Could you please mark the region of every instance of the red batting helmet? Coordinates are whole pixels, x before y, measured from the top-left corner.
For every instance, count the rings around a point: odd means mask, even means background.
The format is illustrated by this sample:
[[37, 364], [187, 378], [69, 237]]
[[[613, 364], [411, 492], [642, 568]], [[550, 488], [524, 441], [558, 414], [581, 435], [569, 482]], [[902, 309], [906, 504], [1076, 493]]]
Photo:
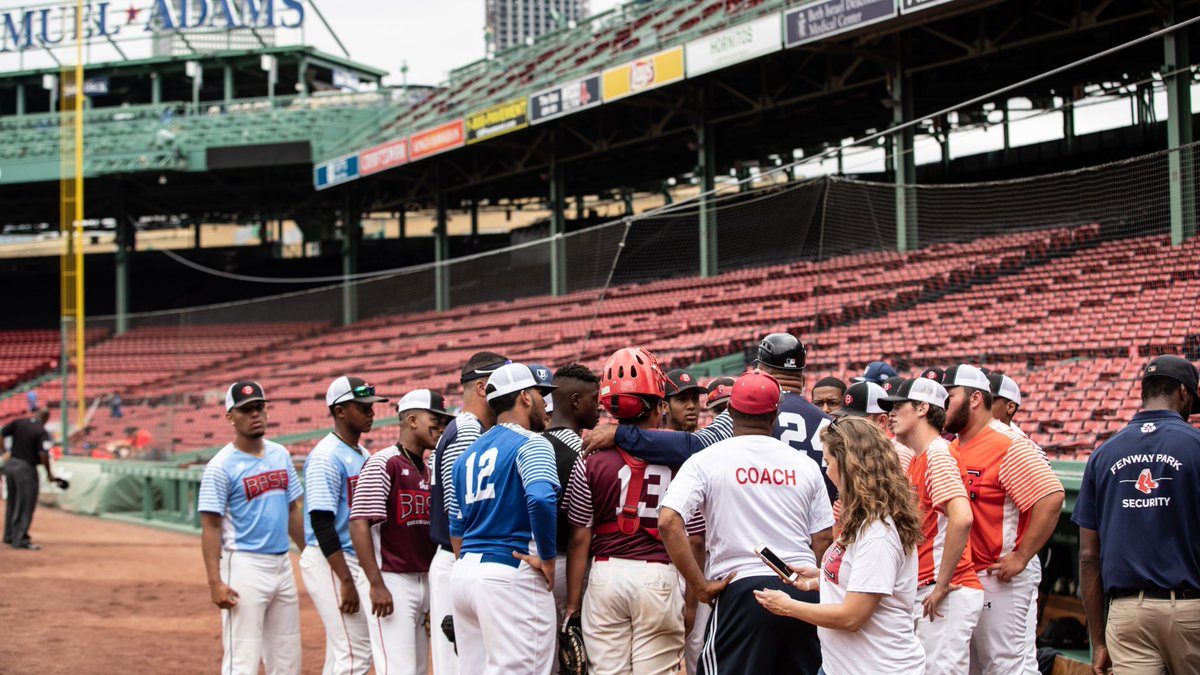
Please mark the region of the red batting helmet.
[[606, 362], [601, 376], [600, 403], [619, 420], [639, 417], [650, 410], [652, 404], [648, 397], [660, 399], [665, 398], [665, 380], [659, 364], [653, 354], [639, 347], [631, 347], [618, 350]]

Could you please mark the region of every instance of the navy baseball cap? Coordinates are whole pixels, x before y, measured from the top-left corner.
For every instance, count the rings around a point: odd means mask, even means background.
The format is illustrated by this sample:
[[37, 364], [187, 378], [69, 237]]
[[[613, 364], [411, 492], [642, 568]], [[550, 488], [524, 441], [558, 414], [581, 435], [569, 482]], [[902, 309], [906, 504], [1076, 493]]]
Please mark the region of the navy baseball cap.
[[1200, 374], [1192, 363], [1181, 357], [1174, 355], [1160, 355], [1147, 364], [1143, 372], [1142, 381], [1155, 377], [1165, 377], [1182, 383], [1193, 394], [1193, 403], [1191, 414], [1200, 414]]
[[533, 375], [538, 385], [542, 389], [546, 406], [546, 413], [553, 413], [553, 398], [547, 394], [557, 386], [553, 384], [553, 371], [541, 364], [532, 364], [528, 366]]
[[941, 384], [944, 377], [945, 371], [942, 369], [935, 366], [933, 367], [927, 367], [921, 372], [920, 377], [924, 379], [930, 379], [940, 384]]
[[854, 382], [862, 382], [866, 381], [878, 384], [882, 384], [890, 378], [897, 376], [897, 371], [890, 365], [882, 361], [875, 361], [868, 364], [864, 372], [863, 376], [854, 378]]
[[698, 380], [694, 376], [684, 369], [673, 369], [666, 373], [668, 384], [666, 392], [666, 398], [670, 398], [684, 393], [690, 391], [695, 391], [707, 393], [707, 389], [704, 386], [700, 385]]

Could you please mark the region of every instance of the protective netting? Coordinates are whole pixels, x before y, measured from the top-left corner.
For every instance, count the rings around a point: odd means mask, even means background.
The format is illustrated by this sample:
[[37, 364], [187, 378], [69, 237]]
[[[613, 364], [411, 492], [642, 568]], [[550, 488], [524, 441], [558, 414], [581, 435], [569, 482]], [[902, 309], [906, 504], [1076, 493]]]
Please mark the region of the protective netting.
[[[394, 398], [416, 387], [435, 387], [458, 399], [457, 370], [469, 354], [484, 348], [555, 367], [576, 359], [596, 368], [612, 350], [632, 344], [645, 345], [671, 366], [683, 366], [744, 353], [766, 332], [789, 329], [811, 345], [809, 377], [858, 375], [868, 361], [887, 359], [903, 373], [968, 360], [1011, 374], [1026, 397], [1016, 422], [1047, 449], [1069, 455], [1086, 450], [1121, 426], [1137, 405], [1137, 371], [1150, 354], [1169, 352], [1200, 358], [1200, 240], [1195, 237], [1196, 145], [1119, 162], [1025, 179], [966, 184], [904, 186], [909, 251], [899, 252], [897, 186], [833, 176], [807, 180], [760, 180], [753, 189], [723, 184], [705, 207], [693, 200], [554, 238], [523, 242], [507, 249], [324, 288], [243, 302], [131, 317], [127, 334], [98, 341], [88, 350], [88, 397], [103, 402], [90, 418], [89, 442], [98, 447], [145, 432], [133, 454], [162, 454], [213, 447], [228, 441], [221, 402], [227, 384], [242, 376], [261, 380], [271, 399], [271, 436], [286, 438], [328, 426], [322, 395], [332, 377], [358, 373]], [[701, 278], [701, 221], [706, 218], [715, 243], [715, 273]], [[439, 275], [443, 275], [450, 310], [435, 312]], [[58, 384], [46, 382], [43, 397], [56, 406]], [[342, 326], [347, 303], [352, 303], [358, 320]], [[113, 393], [122, 396], [123, 418], [109, 404]], [[292, 448], [303, 452], [313, 441], [296, 439]], [[555, 282], [551, 260], [565, 261]], [[111, 317], [90, 322], [112, 328]]]

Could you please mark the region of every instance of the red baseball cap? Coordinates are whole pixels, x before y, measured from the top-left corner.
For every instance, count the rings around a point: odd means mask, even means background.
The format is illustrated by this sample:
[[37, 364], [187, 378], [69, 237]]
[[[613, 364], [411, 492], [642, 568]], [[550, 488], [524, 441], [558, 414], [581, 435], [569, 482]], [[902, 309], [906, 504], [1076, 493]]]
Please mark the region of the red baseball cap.
[[751, 415], [761, 415], [777, 411], [782, 392], [778, 381], [772, 376], [759, 370], [754, 370], [739, 377], [734, 383], [730, 400], [730, 407], [744, 414]]

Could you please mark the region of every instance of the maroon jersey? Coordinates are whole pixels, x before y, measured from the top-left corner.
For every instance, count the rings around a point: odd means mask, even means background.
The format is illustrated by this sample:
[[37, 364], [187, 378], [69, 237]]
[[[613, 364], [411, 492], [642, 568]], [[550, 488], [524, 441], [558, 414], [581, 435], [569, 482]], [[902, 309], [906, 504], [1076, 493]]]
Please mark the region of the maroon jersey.
[[350, 519], [366, 519], [377, 525], [375, 539], [381, 571], [393, 573], [427, 573], [436, 549], [430, 538], [429, 531], [430, 494], [428, 470], [423, 462], [414, 462], [407, 454], [393, 445], [370, 456], [358, 477]]
[[[615, 523], [622, 506], [626, 503], [627, 492], [634, 469], [628, 466], [618, 451], [611, 449], [597, 452], [575, 463], [567, 488], [568, 516], [572, 526], [595, 528], [607, 523]], [[609, 557], [667, 563], [670, 559], [661, 540], [648, 530], [658, 530], [658, 506], [675, 474], [676, 468], [662, 465], [649, 464], [644, 467], [644, 479], [638, 505], [641, 527], [630, 536], [620, 532], [594, 533], [590, 553], [597, 558]], [[689, 522], [687, 529], [689, 535], [704, 534], [703, 521], [697, 518]]]

